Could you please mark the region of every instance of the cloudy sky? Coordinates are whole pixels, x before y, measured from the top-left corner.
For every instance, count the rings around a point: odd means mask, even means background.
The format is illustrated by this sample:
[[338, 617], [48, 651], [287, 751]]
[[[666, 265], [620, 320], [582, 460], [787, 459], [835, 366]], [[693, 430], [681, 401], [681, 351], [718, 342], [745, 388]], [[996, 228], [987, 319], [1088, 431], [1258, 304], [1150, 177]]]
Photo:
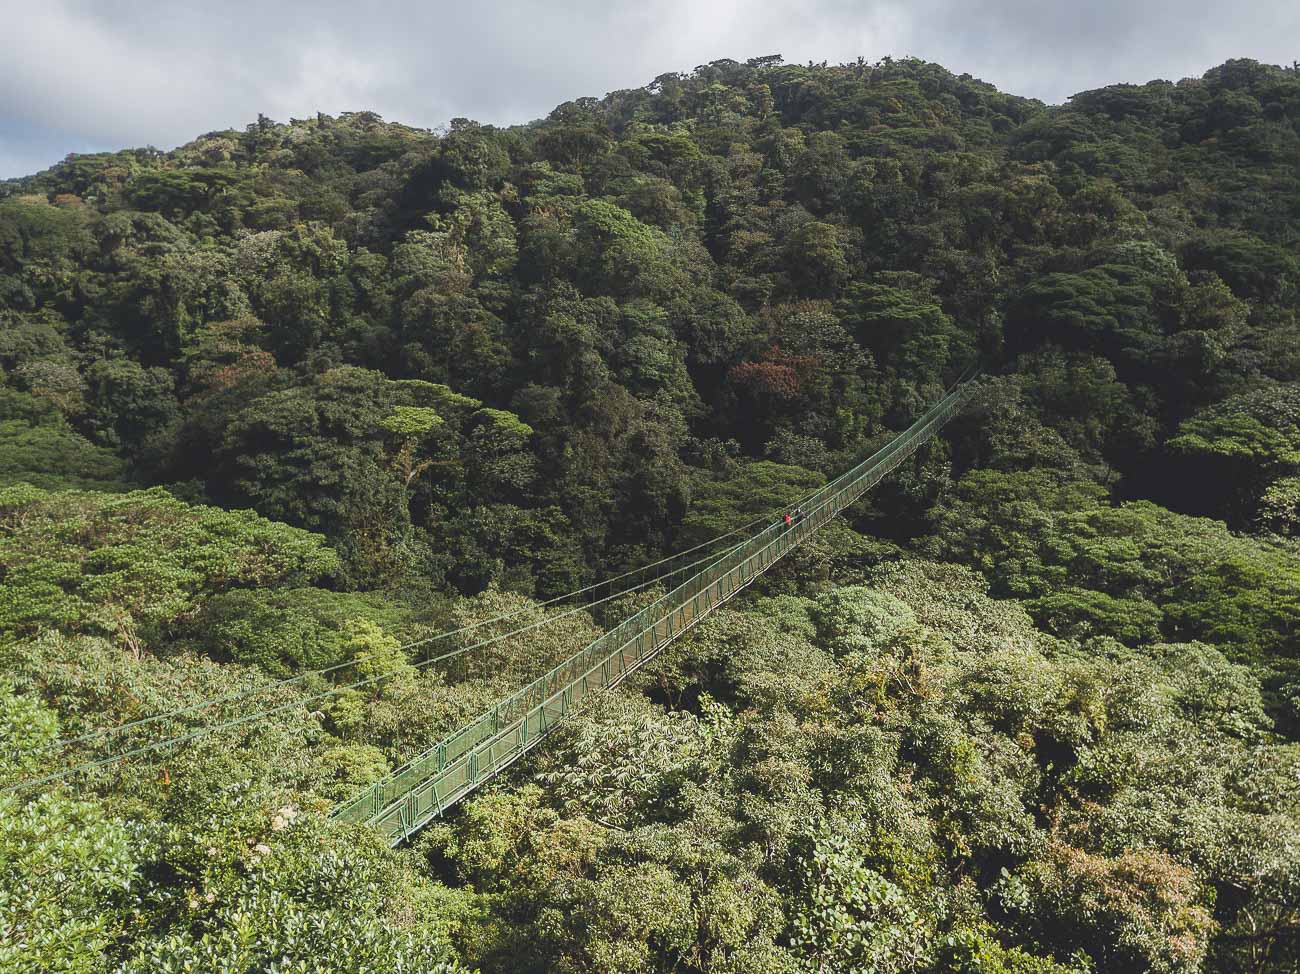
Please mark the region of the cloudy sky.
[[1287, 65], [1300, 56], [1300, 3], [1291, 0], [1007, 0], [406, 0], [0, 0], [0, 178], [36, 172], [69, 153], [149, 144], [168, 149], [214, 128], [241, 127], [262, 113], [277, 119], [368, 108], [391, 120], [432, 128], [460, 115], [498, 124], [532, 120], [569, 98], [643, 85], [657, 75], [728, 56], [738, 60], [777, 52], [794, 62], [915, 55], [982, 78], [1007, 90], [1059, 103], [1073, 92], [1119, 81], [1178, 80], [1239, 55]]

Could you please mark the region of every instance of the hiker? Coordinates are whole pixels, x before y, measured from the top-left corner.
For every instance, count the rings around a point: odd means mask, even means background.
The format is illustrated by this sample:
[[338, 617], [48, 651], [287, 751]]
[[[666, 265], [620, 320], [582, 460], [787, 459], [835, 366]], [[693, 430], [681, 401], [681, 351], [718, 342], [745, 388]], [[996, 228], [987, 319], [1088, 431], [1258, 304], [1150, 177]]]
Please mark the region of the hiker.
[[795, 523], [799, 523], [805, 519], [806, 515], [801, 506], [795, 510], [793, 519]]
[[784, 527], [787, 531], [791, 527], [793, 522], [791, 514], [788, 512], [786, 512], [783, 517], [783, 521]]

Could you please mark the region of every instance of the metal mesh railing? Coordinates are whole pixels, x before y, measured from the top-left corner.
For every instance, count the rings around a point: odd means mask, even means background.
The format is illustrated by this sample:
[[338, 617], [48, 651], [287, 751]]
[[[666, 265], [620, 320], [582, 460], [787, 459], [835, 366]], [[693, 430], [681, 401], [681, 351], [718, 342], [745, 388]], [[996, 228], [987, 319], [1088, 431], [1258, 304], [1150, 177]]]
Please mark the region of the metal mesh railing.
[[885, 447], [802, 501], [804, 516], [788, 527], [782, 521], [769, 525], [550, 670], [334, 811], [331, 818], [343, 822], [370, 822], [395, 846], [529, 750], [591, 694], [612, 687], [709, 612], [731, 598], [892, 471], [965, 405], [975, 389], [971, 381], [964, 381]]

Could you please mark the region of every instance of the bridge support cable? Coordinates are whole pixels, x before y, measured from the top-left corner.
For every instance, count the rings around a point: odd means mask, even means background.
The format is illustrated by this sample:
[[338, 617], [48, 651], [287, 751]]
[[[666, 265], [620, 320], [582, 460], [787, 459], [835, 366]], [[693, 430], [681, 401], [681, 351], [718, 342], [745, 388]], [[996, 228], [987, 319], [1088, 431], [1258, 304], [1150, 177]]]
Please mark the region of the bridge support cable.
[[[513, 619], [519, 615], [573, 601], [576, 607], [543, 621], [511, 629], [444, 654], [430, 655], [412, 664], [418, 669], [454, 658], [657, 584], [670, 583], [717, 555], [700, 553], [740, 536], [781, 513], [774, 509], [715, 537], [636, 568], [537, 603], [453, 629], [422, 636], [396, 648], [404, 653]], [[361, 654], [342, 662], [301, 672], [265, 685], [200, 700], [174, 709], [87, 731], [75, 737], [61, 738], [40, 745], [39, 750], [58, 753], [139, 732], [165, 721], [177, 722], [219, 707], [225, 707], [296, 685], [302, 685], [354, 667], [374, 654]], [[151, 754], [221, 731], [239, 727], [296, 706], [292, 704], [258, 708], [248, 714], [225, 719], [158, 739], [140, 746], [115, 744], [108, 757], [83, 761], [60, 770], [0, 787], [0, 793], [43, 785], [143, 754]], [[350, 684], [336, 685], [297, 702], [303, 705], [393, 676], [395, 669]]]
[[533, 748], [591, 695], [615, 686], [712, 611], [728, 601], [906, 460], [969, 401], [977, 386], [966, 379], [890, 443], [801, 502], [806, 516], [789, 526], [779, 522], [767, 526], [517, 692], [501, 700], [488, 711], [334, 810], [331, 817], [341, 823], [365, 822], [378, 829], [393, 846], [399, 844]]
[[[291, 698], [288, 702], [261, 708], [140, 745], [114, 749], [107, 755], [0, 786], [0, 794], [30, 789], [113, 766], [125, 769], [128, 760], [145, 757], [152, 761], [159, 754], [214, 734], [236, 730], [288, 711], [304, 709], [312, 704], [349, 691], [376, 685], [402, 671], [388, 670], [313, 692], [307, 696]], [[667, 581], [672, 588], [679, 576], [685, 577], [719, 557], [716, 551], [641, 582], [618, 589], [604, 596], [441, 654], [402, 665], [416, 671], [435, 664], [460, 658], [475, 651], [550, 625], [563, 619]], [[243, 692], [224, 698], [217, 698], [176, 711], [139, 720], [112, 730], [123, 732], [195, 711], [208, 704], [244, 699], [249, 695]], [[457, 635], [518, 616], [520, 612], [511, 612], [452, 631], [448, 635]], [[352, 666], [368, 654], [325, 670], [311, 671], [307, 675], [317, 675]], [[265, 691], [279, 690], [299, 680], [293, 678], [261, 687]], [[416, 643], [398, 647], [399, 651], [431, 642], [440, 637], [430, 637]], [[86, 740], [109, 736], [101, 732], [86, 736]], [[721, 539], [715, 538], [704, 546], [711, 546]], [[701, 546], [688, 550], [697, 554]], [[671, 557], [678, 560], [684, 552]], [[547, 602], [534, 607], [543, 609]]]

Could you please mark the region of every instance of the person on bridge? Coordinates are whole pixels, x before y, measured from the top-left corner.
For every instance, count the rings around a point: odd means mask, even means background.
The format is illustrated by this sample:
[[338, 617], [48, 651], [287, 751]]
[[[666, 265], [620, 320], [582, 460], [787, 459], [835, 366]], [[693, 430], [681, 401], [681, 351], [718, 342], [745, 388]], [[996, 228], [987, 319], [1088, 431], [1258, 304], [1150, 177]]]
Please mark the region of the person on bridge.
[[783, 515], [783, 522], [785, 529], [789, 529], [793, 523], [791, 514], [788, 512]]
[[801, 506], [795, 510], [793, 517], [794, 523], [799, 523], [807, 516]]

